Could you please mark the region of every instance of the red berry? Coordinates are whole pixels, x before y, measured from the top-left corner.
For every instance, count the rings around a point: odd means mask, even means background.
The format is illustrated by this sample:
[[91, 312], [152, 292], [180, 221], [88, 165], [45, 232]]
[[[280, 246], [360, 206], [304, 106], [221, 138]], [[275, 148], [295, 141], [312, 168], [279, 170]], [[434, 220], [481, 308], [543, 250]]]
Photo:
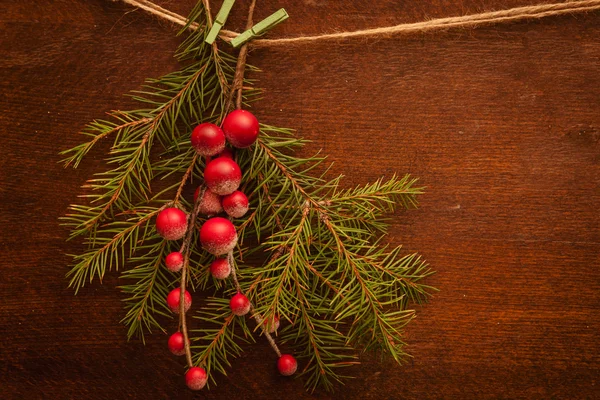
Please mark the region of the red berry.
[[[220, 196], [206, 189], [203, 196], [202, 201], [200, 205], [199, 212], [205, 215], [214, 215], [219, 213], [223, 211], [223, 208], [221, 204], [221, 200]], [[194, 194], [194, 203], [196, 202], [198, 197], [199, 193], [201, 187], [198, 187]]]
[[211, 191], [219, 195], [226, 195], [232, 193], [238, 188], [241, 181], [242, 175], [241, 169], [234, 160], [224, 157], [218, 157], [209, 162], [206, 166], [204, 173], [204, 179], [207, 186]]
[[174, 272], [178, 272], [183, 267], [184, 259], [184, 258], [181, 252], [175, 251], [176, 252], [172, 252], [166, 256], [165, 261], [166, 266], [169, 271]]
[[245, 215], [249, 208], [249, 203], [248, 199], [244, 193], [238, 190], [222, 198], [222, 204], [223, 208], [230, 217], [239, 218]]
[[239, 148], [243, 148], [248, 147], [256, 141], [259, 133], [259, 124], [255, 116], [251, 113], [245, 110], [235, 110], [226, 116], [223, 122], [223, 131], [227, 139], [232, 146]]
[[[184, 339], [184, 335], [180, 332], [176, 332], [169, 337], [168, 343], [168, 347], [172, 354], [179, 356], [184, 355], [185, 353]], [[189, 344], [189, 339], [188, 342]]]
[[226, 147], [217, 157], [224, 157], [232, 159], [234, 159], [234, 153], [232, 149]]
[[166, 240], [176, 240], [180, 239], [185, 235], [187, 228], [187, 215], [181, 209], [170, 207], [172, 208], [167, 208], [159, 212], [156, 221], [156, 228], [159, 234]]
[[[166, 301], [168, 306], [173, 313], [179, 314], [180, 308], [180, 292], [181, 294], [180, 288], [176, 288], [171, 291], [167, 296]], [[186, 290], [184, 294], [184, 311], [187, 312], [191, 306], [192, 300], [190, 293]]]
[[230, 276], [231, 271], [231, 267], [229, 263], [227, 258], [217, 258], [211, 263], [210, 268], [210, 272], [213, 277], [217, 279], [225, 279]]
[[262, 322], [265, 328], [269, 333], [273, 333], [276, 332], [280, 325], [280, 321], [278, 317], [276, 316], [272, 316], [274, 317], [266, 319]]
[[217, 125], [210, 123], [204, 123], [197, 126], [193, 131], [191, 135], [191, 144], [200, 155], [207, 156], [213, 156], [223, 151], [225, 144], [225, 137], [223, 131]]
[[286, 376], [291, 376], [296, 372], [297, 368], [297, 363], [296, 359], [292, 356], [288, 354], [282, 354], [277, 363], [277, 367], [281, 375]]
[[250, 311], [250, 302], [246, 296], [240, 293], [238, 293], [232, 297], [230, 301], [230, 308], [233, 314], [239, 316], [243, 316]]
[[238, 237], [234, 225], [227, 219], [220, 217], [214, 217], [205, 222], [200, 229], [200, 241], [204, 249], [210, 253], [217, 256], [225, 254], [231, 251], [236, 246]]
[[206, 372], [203, 368], [197, 367], [191, 367], [187, 372], [185, 376], [186, 385], [187, 385], [189, 389], [194, 390], [201, 390], [205, 385], [207, 381], [207, 376]]

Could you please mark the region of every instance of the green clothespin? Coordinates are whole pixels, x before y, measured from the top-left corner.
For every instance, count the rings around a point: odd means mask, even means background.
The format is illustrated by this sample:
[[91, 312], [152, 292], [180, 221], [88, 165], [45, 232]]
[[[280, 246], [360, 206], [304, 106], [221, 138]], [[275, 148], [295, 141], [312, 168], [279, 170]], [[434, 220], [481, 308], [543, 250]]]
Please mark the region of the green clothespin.
[[285, 10], [282, 8], [268, 17], [256, 24], [251, 28], [242, 33], [230, 41], [232, 45], [235, 48], [256, 37], [260, 36], [280, 23], [286, 20], [289, 16]]
[[209, 44], [213, 43], [217, 37], [220, 31], [225, 24], [229, 14], [236, 0], [224, 0], [224, 1], [207, 36], [206, 37], [205, 42]]

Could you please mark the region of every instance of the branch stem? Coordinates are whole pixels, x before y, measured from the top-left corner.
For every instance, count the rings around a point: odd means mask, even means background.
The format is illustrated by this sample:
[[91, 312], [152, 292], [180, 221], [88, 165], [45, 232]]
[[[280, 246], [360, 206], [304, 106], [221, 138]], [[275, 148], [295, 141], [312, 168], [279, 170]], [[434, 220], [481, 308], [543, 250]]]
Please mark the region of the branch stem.
[[[244, 76], [248, 51], [248, 41], [241, 48], [238, 56], [234, 78], [231, 91], [226, 104], [225, 111], [229, 112], [233, 106], [233, 99], [237, 91], [236, 107], [238, 109], [242, 109], [242, 96]], [[246, 29], [250, 29], [253, 24], [253, 16], [256, 3], [256, 0], [252, 0], [252, 1], [249, 7], [248, 15], [246, 25]]]
[[189, 265], [189, 261], [191, 250], [191, 246], [190, 246], [193, 234], [193, 230], [195, 229], [195, 224], [206, 188], [203, 185], [200, 190], [196, 201], [188, 224], [188, 228], [185, 239], [179, 251], [184, 255], [184, 263], [181, 274], [180, 289], [180, 308], [179, 313], [181, 330], [184, 337], [184, 343], [186, 359], [189, 368], [193, 368], [193, 364], [186, 322], [185, 307], [185, 300], [186, 282]]

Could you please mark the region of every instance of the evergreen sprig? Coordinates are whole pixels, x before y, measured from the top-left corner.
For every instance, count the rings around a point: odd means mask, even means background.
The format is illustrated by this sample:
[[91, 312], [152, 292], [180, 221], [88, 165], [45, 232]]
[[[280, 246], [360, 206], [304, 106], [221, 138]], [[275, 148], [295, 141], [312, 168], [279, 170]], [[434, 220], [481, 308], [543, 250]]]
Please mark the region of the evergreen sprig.
[[243, 318], [238, 318], [231, 313], [228, 300], [216, 297], [209, 297], [201, 310], [197, 312], [194, 318], [198, 320], [199, 329], [191, 330], [195, 337], [195, 341], [192, 347], [194, 355], [194, 365], [206, 365], [206, 371], [214, 384], [214, 376], [210, 373], [215, 370], [225, 375], [227, 374], [226, 368], [231, 366], [231, 358], [238, 356], [243, 352], [242, 344], [254, 341], [251, 331]]
[[122, 291], [129, 295], [126, 299], [126, 314], [121, 322], [128, 326], [128, 338], [137, 335], [144, 341], [144, 332], [151, 332], [155, 329], [166, 332], [158, 321], [157, 316], [171, 317], [171, 313], [166, 305], [165, 300], [169, 290], [176, 279], [163, 267], [164, 259], [170, 251], [168, 242], [153, 240], [153, 243], [137, 247], [137, 252], [143, 255], [132, 257], [128, 260], [134, 267], [123, 272], [122, 278], [128, 280], [135, 280], [130, 284], [121, 286]]
[[[410, 304], [423, 302], [435, 289], [423, 282], [432, 272], [417, 254], [403, 254], [401, 248], [384, 242], [389, 216], [399, 206], [406, 209], [415, 208], [422, 190], [410, 176], [395, 176], [352, 188], [344, 188], [342, 176], [330, 177], [325, 156], [298, 157], [295, 153], [307, 142], [294, 136], [293, 131], [264, 124], [256, 145], [237, 153], [237, 161], [244, 172], [242, 188], [251, 201], [249, 214], [233, 221], [241, 238], [234, 253], [239, 267], [235, 281], [222, 283], [211, 278], [206, 267], [212, 258], [197, 245], [190, 248], [188, 287], [214, 292], [195, 313], [190, 331], [193, 364], [205, 367], [214, 384], [214, 370], [225, 374], [232, 361], [263, 327], [263, 322], [276, 316], [283, 322], [277, 339], [293, 349], [306, 387], [331, 389], [349, 375], [342, 368], [357, 364], [361, 351], [378, 351], [400, 362], [405, 358], [402, 329], [415, 316]], [[176, 55], [185, 66], [181, 70], [147, 82], [143, 88], [131, 95], [145, 107], [134, 111], [112, 111], [107, 119], [93, 121], [82, 132], [89, 140], [63, 153], [65, 165], [76, 167], [100, 141], [113, 137], [106, 161], [109, 168], [86, 183], [83, 204], [72, 205], [63, 222], [72, 229], [70, 238], [83, 236], [88, 249], [76, 255], [68, 278], [76, 293], [87, 282], [103, 277], [108, 269], [123, 269], [121, 290], [126, 294], [126, 314], [122, 321], [128, 328], [128, 338], [157, 330], [164, 332], [165, 318], [172, 316], [163, 299], [177, 283], [177, 277], [163, 267], [164, 256], [180, 245], [162, 240], [155, 231], [154, 217], [170, 204], [189, 210], [195, 207], [183, 194], [187, 185], [201, 183], [204, 164], [189, 145], [189, 131], [200, 122], [221, 123], [236, 89], [236, 57], [203, 41], [211, 21], [203, 0], [191, 11], [189, 22], [200, 27], [184, 39]], [[226, 298], [241, 289], [251, 300], [257, 325], [250, 327], [243, 318], [232, 316]], [[243, 104], [248, 104], [260, 92], [249, 88], [253, 82], [244, 79]], [[190, 243], [198, 243], [196, 229], [204, 222], [201, 218], [191, 223]]]
[[253, 161], [249, 179], [256, 179], [253, 202], [255, 213], [252, 218], [258, 230], [264, 237], [255, 251], [270, 253], [265, 265], [242, 268], [242, 285], [261, 314], [267, 317], [277, 315], [291, 325], [282, 336], [282, 340], [305, 350], [298, 354], [305, 363], [306, 385], [312, 389], [320, 385], [329, 388], [342, 377], [338, 368], [355, 364], [356, 350], [381, 349], [399, 362], [404, 358], [402, 329], [415, 313], [407, 308], [409, 301], [421, 302], [435, 289], [420, 282], [432, 272], [416, 254], [402, 256], [400, 246], [390, 249], [379, 241], [387, 227], [384, 216], [399, 204], [408, 208], [416, 206], [416, 197], [423, 189], [414, 186], [416, 181], [408, 176], [401, 178], [396, 176], [352, 189], [341, 189], [341, 176], [327, 181], [323, 175], [313, 176], [308, 173], [324, 161], [322, 157], [298, 158], [286, 155], [277, 144], [283, 142], [286, 148], [297, 148], [303, 143], [287, 137], [270, 136], [275, 128], [265, 127], [266, 132], [248, 157]]

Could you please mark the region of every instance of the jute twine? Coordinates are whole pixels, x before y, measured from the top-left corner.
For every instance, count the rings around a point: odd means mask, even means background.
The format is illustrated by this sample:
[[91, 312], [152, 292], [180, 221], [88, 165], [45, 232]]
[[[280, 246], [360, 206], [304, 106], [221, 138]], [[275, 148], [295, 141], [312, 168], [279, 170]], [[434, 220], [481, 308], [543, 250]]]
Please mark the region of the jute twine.
[[[330, 33], [311, 36], [301, 36], [288, 38], [270, 39], [256, 39], [251, 42], [252, 47], [267, 47], [283, 45], [297, 45], [328, 40], [342, 40], [352, 38], [358, 38], [377, 37], [384, 38], [402, 34], [425, 32], [455, 28], [471, 28], [488, 25], [537, 19], [568, 14], [588, 12], [600, 9], [600, 0], [583, 0], [560, 3], [544, 4], [512, 8], [511, 9], [474, 14], [463, 16], [434, 19], [422, 22], [401, 24], [392, 26], [353, 31]], [[148, 0], [120, 0], [154, 15], [164, 20], [183, 26], [187, 25], [187, 19]], [[221, 30], [220, 36], [225, 42], [238, 35], [237, 31]], [[194, 30], [198, 29], [198, 25], [193, 23], [188, 28]]]

